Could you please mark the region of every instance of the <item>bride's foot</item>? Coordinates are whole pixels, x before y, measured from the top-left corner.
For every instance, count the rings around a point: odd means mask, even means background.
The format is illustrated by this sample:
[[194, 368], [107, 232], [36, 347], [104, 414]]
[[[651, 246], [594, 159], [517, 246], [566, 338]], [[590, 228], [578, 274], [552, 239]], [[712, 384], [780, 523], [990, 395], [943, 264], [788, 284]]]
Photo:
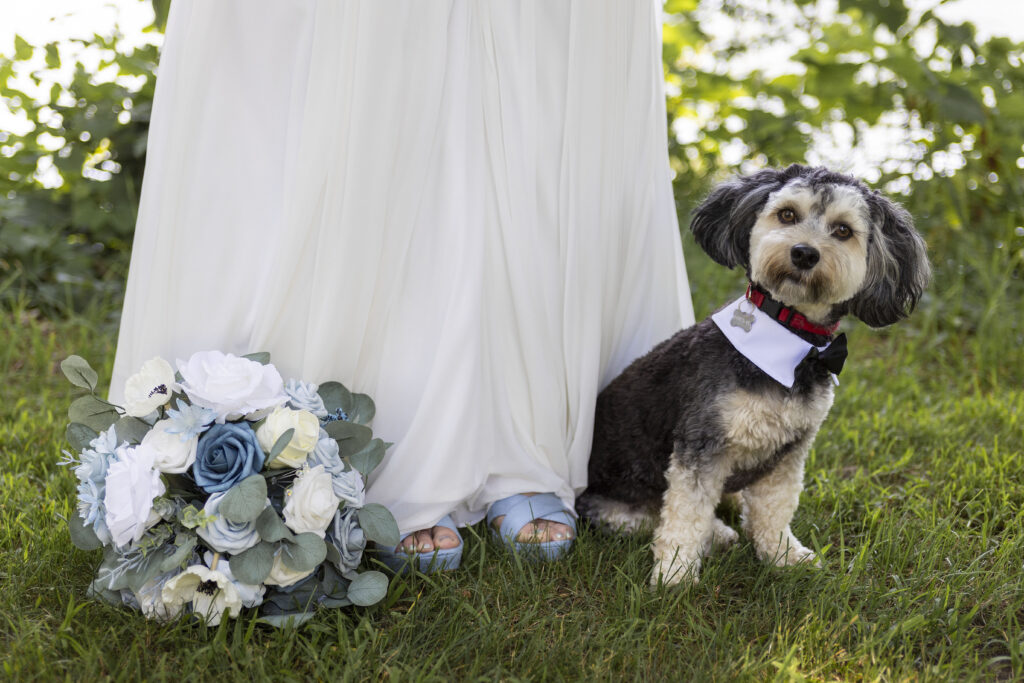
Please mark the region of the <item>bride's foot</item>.
[[414, 532], [402, 539], [396, 551], [411, 553], [428, 553], [438, 549], [448, 549], [458, 547], [461, 541], [452, 529], [442, 526], [434, 526], [434, 527]]
[[[543, 543], [551, 541], [557, 541], [572, 540], [575, 531], [568, 525], [542, 519], [535, 519], [522, 526], [515, 540], [522, 543]], [[501, 515], [491, 520], [491, 525], [495, 530], [499, 530], [506, 515]], [[535, 492], [521, 494], [528, 498], [539, 494]]]

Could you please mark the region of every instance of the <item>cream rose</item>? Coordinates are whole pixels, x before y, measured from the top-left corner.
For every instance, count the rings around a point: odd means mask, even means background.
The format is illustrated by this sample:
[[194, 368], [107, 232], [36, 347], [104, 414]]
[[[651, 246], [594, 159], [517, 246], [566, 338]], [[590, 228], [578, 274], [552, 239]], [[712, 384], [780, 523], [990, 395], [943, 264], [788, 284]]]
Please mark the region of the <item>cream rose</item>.
[[326, 530], [333, 519], [341, 501], [334, 493], [332, 477], [321, 464], [301, 473], [286, 494], [286, 502], [283, 510], [284, 522], [295, 533], [315, 533], [323, 539]]
[[305, 572], [297, 572], [287, 567], [284, 563], [281, 556], [283, 550], [279, 547], [274, 556], [271, 571], [263, 583], [268, 586], [278, 586], [285, 587], [296, 583], [306, 578], [315, 571], [315, 568]]
[[320, 430], [319, 420], [311, 412], [280, 407], [271, 414], [257, 431], [256, 436], [262, 448], [268, 455], [279, 437], [290, 428], [295, 430], [286, 448], [267, 466], [271, 468], [297, 468], [303, 465], [309, 453], [313, 451], [318, 441]]
[[124, 409], [129, 416], [138, 417], [145, 417], [161, 406], [169, 402], [173, 393], [178, 390], [179, 386], [175, 381], [175, 373], [170, 364], [164, 359], [157, 357], [145, 362], [139, 372], [129, 377], [125, 384], [124, 395]]
[[198, 436], [183, 438], [183, 434], [170, 432], [166, 430], [174, 424], [172, 420], [166, 419], [156, 422], [142, 440], [142, 444], [151, 448], [155, 454], [155, 467], [162, 472], [169, 473], [182, 473], [188, 470], [195, 461], [198, 442]]

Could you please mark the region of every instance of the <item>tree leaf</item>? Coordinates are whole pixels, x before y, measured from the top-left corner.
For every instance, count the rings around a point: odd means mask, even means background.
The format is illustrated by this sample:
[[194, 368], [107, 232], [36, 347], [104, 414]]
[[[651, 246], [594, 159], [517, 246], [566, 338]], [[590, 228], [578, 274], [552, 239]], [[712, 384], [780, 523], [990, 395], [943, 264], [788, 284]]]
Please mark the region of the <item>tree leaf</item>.
[[265, 507], [256, 520], [256, 529], [262, 540], [269, 542], [276, 542], [282, 540], [290, 540], [295, 536], [291, 531], [284, 523], [272, 507]]
[[315, 533], [308, 532], [295, 535], [292, 539], [285, 539], [281, 550], [281, 560], [285, 566], [297, 572], [311, 571], [324, 561], [326, 554], [326, 543]]
[[381, 504], [369, 503], [357, 511], [358, 520], [366, 538], [380, 545], [388, 547], [396, 546], [400, 539], [398, 526], [391, 512]]
[[358, 574], [349, 586], [347, 596], [352, 603], [359, 606], [369, 606], [381, 601], [387, 595], [388, 579], [382, 572], [372, 570]]
[[231, 556], [229, 563], [232, 573], [237, 580], [242, 583], [255, 585], [262, 584], [269, 574], [272, 568], [275, 550], [275, 544], [264, 541], [236, 555]]
[[278, 457], [289, 444], [294, 434], [295, 430], [294, 428], [290, 428], [282, 433], [275, 442], [264, 463], [264, 467], [267, 467], [272, 461]]
[[328, 423], [322, 427], [330, 437], [338, 441], [340, 456], [344, 458], [358, 452], [366, 446], [372, 439], [372, 430], [366, 426], [346, 421], [337, 420]]
[[229, 521], [238, 524], [243, 524], [256, 520], [267, 506], [267, 484], [263, 476], [259, 474], [254, 474], [247, 477], [228, 490], [218, 507], [219, 514]]
[[151, 426], [144, 421], [138, 418], [130, 416], [122, 416], [114, 425], [118, 443], [126, 441], [132, 444], [137, 444], [141, 442], [147, 433], [151, 430]]
[[119, 419], [119, 415], [115, 409], [107, 403], [92, 395], [87, 395], [76, 399], [69, 407], [68, 413], [70, 422], [84, 424], [98, 433], [106, 430]]
[[72, 543], [79, 549], [85, 551], [91, 551], [103, 547], [103, 544], [96, 534], [92, 527], [86, 525], [76, 510], [72, 510], [68, 518], [68, 527]]
[[368, 394], [352, 394], [352, 405], [350, 410], [347, 410], [349, 421], [363, 425], [369, 424], [372, 420], [375, 414], [375, 405], [372, 399]]
[[98, 433], [89, 427], [80, 423], [73, 422], [68, 425], [66, 432], [66, 438], [72, 448], [76, 451], [81, 451], [85, 450], [93, 439], [97, 438]]
[[319, 385], [318, 392], [328, 412], [332, 413], [339, 409], [343, 410], [347, 413], [351, 409], [353, 401], [352, 396], [348, 389], [338, 382], [330, 381]]
[[257, 352], [255, 353], [247, 354], [241, 357], [254, 361], [263, 365], [269, 365], [270, 363], [271, 356], [269, 352]]
[[83, 358], [77, 355], [72, 355], [61, 362], [60, 366], [63, 373], [68, 380], [74, 385], [91, 391], [95, 390], [98, 380], [98, 374], [93, 370], [88, 362]]
[[380, 439], [374, 438], [359, 451], [349, 456], [348, 459], [351, 466], [361, 473], [365, 477], [377, 467], [384, 458], [386, 448], [384, 442]]

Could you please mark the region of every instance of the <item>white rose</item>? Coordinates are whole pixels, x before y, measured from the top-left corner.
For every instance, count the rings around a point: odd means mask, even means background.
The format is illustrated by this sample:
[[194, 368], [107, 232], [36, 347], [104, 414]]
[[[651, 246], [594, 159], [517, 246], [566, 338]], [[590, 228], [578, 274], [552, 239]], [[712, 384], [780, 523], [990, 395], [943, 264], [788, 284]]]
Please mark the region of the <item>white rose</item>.
[[297, 468], [302, 466], [308, 455], [316, 447], [320, 431], [319, 420], [311, 412], [280, 407], [273, 412], [256, 432], [257, 438], [264, 452], [269, 454], [278, 438], [289, 429], [295, 430], [286, 448], [267, 466], [271, 468]]
[[313, 532], [323, 538], [326, 530], [333, 519], [341, 501], [334, 493], [331, 475], [320, 465], [301, 473], [286, 494], [286, 503], [283, 509], [284, 523], [295, 533]]
[[187, 603], [191, 602], [193, 612], [204, 620], [207, 626], [218, 626], [225, 611], [232, 618], [237, 617], [240, 612], [242, 604], [238, 591], [233, 582], [222, 572], [210, 569], [202, 565], [193, 565], [167, 582], [162, 589], [162, 599], [169, 610], [179, 609]]
[[164, 622], [169, 621], [177, 617], [182, 611], [182, 606], [172, 607], [163, 602], [162, 595], [163, 588], [174, 575], [173, 573], [164, 573], [144, 583], [134, 595], [140, 610], [148, 618]]
[[254, 361], [217, 351], [207, 351], [193, 354], [186, 363], [180, 360], [176, 363], [183, 379], [181, 387], [193, 404], [207, 408], [215, 412], [219, 423], [241, 419], [260, 419], [275, 407], [284, 404], [288, 399], [281, 376], [273, 365], [264, 365]]
[[116, 459], [109, 465], [105, 481], [104, 505], [106, 509], [105, 520], [115, 544], [120, 547], [138, 541], [148, 528], [160, 521], [161, 517], [153, 508], [153, 499], [167, 491], [158, 471], [154, 466], [156, 454], [151, 448], [141, 445], [133, 447], [122, 445], [115, 450]]
[[296, 583], [307, 577], [315, 571], [315, 568], [305, 572], [297, 572], [287, 567], [284, 563], [281, 557], [282, 549], [278, 548], [274, 555], [271, 571], [263, 583], [267, 586], [278, 586], [285, 587]]
[[124, 395], [124, 407], [128, 415], [141, 418], [148, 415], [158, 408], [168, 403], [173, 393], [178, 390], [179, 386], [175, 381], [175, 373], [170, 364], [164, 359], [157, 357], [144, 363], [139, 372], [129, 377], [125, 384]]
[[175, 424], [170, 419], [157, 421], [142, 440], [142, 444], [152, 448], [155, 453], [155, 465], [161, 472], [170, 473], [182, 473], [188, 470], [195, 461], [199, 436], [189, 438], [184, 434], [167, 432], [167, 428]]

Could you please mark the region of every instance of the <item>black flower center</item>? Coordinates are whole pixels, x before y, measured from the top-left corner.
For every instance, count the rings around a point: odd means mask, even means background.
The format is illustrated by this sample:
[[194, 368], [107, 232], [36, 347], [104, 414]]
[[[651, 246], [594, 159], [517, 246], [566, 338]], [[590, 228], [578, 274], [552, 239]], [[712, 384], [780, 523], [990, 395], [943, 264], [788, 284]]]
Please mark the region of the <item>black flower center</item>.
[[147, 398], [151, 397], [155, 394], [165, 395], [169, 392], [165, 384], [162, 384], [157, 386], [148, 394]]
[[203, 582], [196, 588], [196, 592], [210, 596], [214, 596], [219, 588], [217, 582], [212, 580], [208, 580]]

